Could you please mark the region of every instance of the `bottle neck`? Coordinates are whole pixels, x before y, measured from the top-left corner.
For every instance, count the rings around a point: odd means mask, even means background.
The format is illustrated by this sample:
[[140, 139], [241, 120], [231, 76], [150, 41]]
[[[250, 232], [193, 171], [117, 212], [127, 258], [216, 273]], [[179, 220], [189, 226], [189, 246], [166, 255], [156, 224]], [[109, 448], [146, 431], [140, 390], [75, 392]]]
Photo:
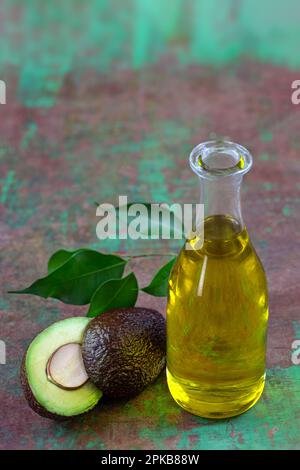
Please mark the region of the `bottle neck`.
[[[243, 175], [249, 171], [252, 165], [253, 160], [251, 155], [247, 149], [240, 145], [229, 141], [220, 140], [218, 141], [210, 141], [204, 142], [195, 147], [192, 151], [189, 159], [192, 170], [200, 177], [201, 189], [201, 194], [200, 203], [204, 205], [204, 236], [212, 237], [214, 233], [222, 235], [221, 238], [228, 235], [232, 232], [236, 233], [242, 231], [244, 227], [241, 210], [240, 197], [240, 191]], [[197, 230], [201, 233], [200, 219], [199, 219]]]
[[235, 224], [242, 230], [244, 226], [242, 215], [240, 197], [240, 192], [243, 175], [238, 174], [236, 175], [224, 176], [214, 179], [207, 179], [203, 177], [200, 177], [200, 203], [204, 205], [204, 219], [214, 216], [220, 216], [227, 217], [234, 220]]

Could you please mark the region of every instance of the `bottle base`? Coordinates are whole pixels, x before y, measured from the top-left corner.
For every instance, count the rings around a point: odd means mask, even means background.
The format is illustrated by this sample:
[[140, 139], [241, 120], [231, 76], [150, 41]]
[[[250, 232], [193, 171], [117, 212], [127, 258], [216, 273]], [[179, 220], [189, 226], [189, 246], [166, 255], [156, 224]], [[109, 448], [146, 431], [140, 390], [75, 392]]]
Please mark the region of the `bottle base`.
[[[194, 415], [211, 419], [223, 419], [233, 417], [241, 414], [247, 411], [254, 406], [259, 399], [263, 391], [265, 382], [265, 374], [253, 385], [242, 392], [239, 387], [222, 387], [222, 389], [208, 389], [202, 390], [189, 383], [177, 380], [167, 368], [167, 380], [170, 393], [177, 404], [186, 411]], [[209, 402], [207, 399], [209, 396]]]

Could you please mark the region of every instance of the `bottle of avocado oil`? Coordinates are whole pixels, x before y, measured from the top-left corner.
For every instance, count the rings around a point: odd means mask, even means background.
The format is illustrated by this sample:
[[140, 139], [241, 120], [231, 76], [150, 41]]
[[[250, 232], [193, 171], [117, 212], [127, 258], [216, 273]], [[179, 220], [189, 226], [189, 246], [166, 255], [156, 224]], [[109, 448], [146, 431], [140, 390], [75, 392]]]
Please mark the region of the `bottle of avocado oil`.
[[167, 381], [172, 396], [181, 407], [196, 415], [209, 418], [225, 418], [243, 413], [255, 404], [263, 391], [265, 379], [266, 339], [268, 316], [268, 296], [265, 272], [252, 244], [242, 218], [240, 199], [240, 192], [243, 176], [252, 167], [252, 156], [244, 147], [228, 141], [210, 141], [198, 145], [190, 154], [190, 166], [200, 179], [201, 201], [204, 205], [204, 218], [197, 222], [199, 230], [184, 246], [175, 263], [170, 277], [167, 310]]

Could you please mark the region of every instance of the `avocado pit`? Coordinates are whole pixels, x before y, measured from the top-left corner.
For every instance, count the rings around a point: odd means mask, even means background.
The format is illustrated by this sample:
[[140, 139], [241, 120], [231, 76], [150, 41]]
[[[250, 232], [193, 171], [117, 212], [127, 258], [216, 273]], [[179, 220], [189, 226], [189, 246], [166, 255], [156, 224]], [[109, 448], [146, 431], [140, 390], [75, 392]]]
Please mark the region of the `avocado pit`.
[[81, 351], [81, 345], [78, 343], [68, 343], [59, 347], [50, 357], [47, 363], [46, 372], [48, 380], [57, 386], [65, 390], [75, 390], [83, 386], [89, 379], [84, 366]]

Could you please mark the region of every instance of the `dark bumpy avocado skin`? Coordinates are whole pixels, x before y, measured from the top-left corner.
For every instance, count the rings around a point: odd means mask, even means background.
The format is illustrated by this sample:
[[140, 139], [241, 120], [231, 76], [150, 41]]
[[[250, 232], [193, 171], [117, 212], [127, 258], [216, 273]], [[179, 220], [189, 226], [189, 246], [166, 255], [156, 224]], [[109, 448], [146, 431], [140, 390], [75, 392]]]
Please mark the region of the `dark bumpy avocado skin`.
[[58, 421], [64, 421], [70, 418], [68, 417], [59, 415], [52, 413], [47, 410], [41, 405], [38, 402], [35, 398], [31, 390], [27, 377], [25, 365], [26, 355], [25, 352], [22, 362], [20, 372], [20, 379], [24, 395], [29, 405], [32, 409], [34, 411], [41, 416], [47, 418]]
[[162, 315], [155, 310], [137, 307], [111, 310], [93, 319], [89, 324], [86, 329], [82, 346], [82, 351], [85, 368], [92, 382], [106, 395], [112, 398], [129, 398], [138, 394], [146, 387], [155, 380], [165, 365], [166, 345], [166, 336], [165, 321]]

